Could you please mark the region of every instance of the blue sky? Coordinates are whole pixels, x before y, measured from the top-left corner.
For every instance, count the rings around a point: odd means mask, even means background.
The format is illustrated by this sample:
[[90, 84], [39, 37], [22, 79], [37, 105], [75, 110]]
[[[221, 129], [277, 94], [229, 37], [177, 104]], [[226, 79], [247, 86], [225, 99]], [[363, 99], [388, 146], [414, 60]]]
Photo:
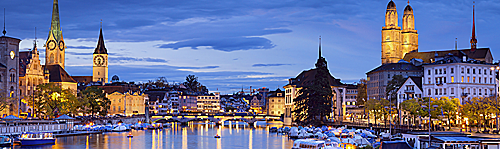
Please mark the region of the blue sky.
[[[267, 87], [273, 89], [287, 84], [287, 79], [295, 76], [303, 70], [312, 68], [318, 56], [318, 37], [322, 36], [322, 49], [332, 75], [346, 83], [352, 83], [366, 77], [366, 72], [380, 65], [381, 37], [381, 28], [384, 24], [384, 16], [388, 0], [337, 0], [313, 0], [309, 1], [291, 0], [270, 1], [266, 0], [241, 0], [219, 1], [196, 0], [182, 1], [147, 0], [142, 1], [122, 0], [98, 0], [75, 1], [59, 0], [61, 26], [67, 46], [66, 59], [66, 69], [72, 75], [92, 75], [92, 53], [97, 43], [100, 22], [102, 18], [104, 36], [109, 54], [109, 78], [117, 74], [121, 80], [137, 82], [151, 80], [164, 75], [171, 83], [182, 82], [189, 73], [199, 77], [199, 81], [213, 91], [219, 90], [223, 93], [231, 93], [244, 87]], [[453, 49], [456, 37], [460, 48], [470, 47], [472, 4], [471, 0], [413, 0], [409, 3], [414, 9], [416, 28], [419, 34], [419, 50], [423, 51]], [[52, 0], [18, 0], [1, 2], [6, 9], [7, 35], [22, 38], [21, 50], [32, 49], [35, 28], [37, 26], [38, 46], [44, 58], [44, 44], [50, 25], [52, 6]], [[490, 47], [495, 58], [500, 56], [498, 50], [500, 43], [496, 41], [498, 37], [500, 20], [500, 2], [491, 0], [476, 1], [476, 30], [478, 41], [478, 47]], [[401, 20], [407, 0], [395, 0], [401, 25]]]

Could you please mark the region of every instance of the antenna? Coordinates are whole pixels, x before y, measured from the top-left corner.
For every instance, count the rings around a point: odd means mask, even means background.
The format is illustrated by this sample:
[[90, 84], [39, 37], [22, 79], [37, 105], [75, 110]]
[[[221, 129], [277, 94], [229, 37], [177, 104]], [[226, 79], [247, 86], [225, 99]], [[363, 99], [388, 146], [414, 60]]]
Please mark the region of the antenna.
[[101, 18], [100, 27], [101, 29], [102, 27], [102, 20]]
[[5, 22], [5, 7], [4, 10], [4, 27], [3, 32], [2, 32], [5, 37], [6, 33], [5, 25], [6, 27]]
[[455, 38], [455, 50], [459, 50], [457, 48], [457, 38]]

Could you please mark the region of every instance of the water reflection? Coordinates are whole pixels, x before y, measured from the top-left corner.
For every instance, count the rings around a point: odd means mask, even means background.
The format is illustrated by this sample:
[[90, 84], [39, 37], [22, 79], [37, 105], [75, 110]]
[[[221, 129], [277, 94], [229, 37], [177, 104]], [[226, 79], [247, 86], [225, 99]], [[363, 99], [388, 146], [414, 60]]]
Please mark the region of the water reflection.
[[[117, 148], [140, 149], [189, 149], [193, 148], [198, 149], [224, 149], [241, 148], [241, 149], [280, 148], [287, 149], [292, 147], [293, 141], [284, 136], [268, 132], [269, 126], [262, 126], [258, 127], [241, 125], [239, 126], [217, 126], [204, 123], [199, 124], [195, 123], [191, 123], [187, 126], [182, 126], [176, 123], [172, 123], [171, 127], [160, 130], [131, 130], [133, 138], [127, 138], [128, 132], [112, 132], [101, 134], [95, 134], [87, 136], [77, 136], [57, 138], [55, 145], [33, 147], [36, 149], [77, 149], [81, 148], [94, 149], [112, 149]], [[217, 134], [221, 136], [220, 140], [213, 137]]]

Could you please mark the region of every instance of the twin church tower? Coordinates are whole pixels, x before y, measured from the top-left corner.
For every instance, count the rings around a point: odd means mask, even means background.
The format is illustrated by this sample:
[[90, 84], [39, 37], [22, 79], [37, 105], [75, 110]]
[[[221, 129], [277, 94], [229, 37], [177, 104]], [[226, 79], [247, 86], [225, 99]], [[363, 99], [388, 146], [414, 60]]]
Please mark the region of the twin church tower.
[[415, 31], [415, 23], [414, 19], [413, 10], [408, 1], [408, 5], [405, 7], [402, 21], [403, 25], [402, 29], [398, 25], [398, 14], [396, 8], [396, 4], [392, 0], [388, 3], [385, 18], [385, 26], [382, 27], [382, 37], [381, 58], [382, 64], [392, 63], [396, 63], [403, 58], [406, 53], [414, 52], [418, 52], [418, 34], [416, 29]]
[[[46, 58], [46, 65], [58, 65], [64, 69], [65, 69], [65, 52], [66, 46], [63, 38], [62, 31], [60, 26], [59, 13], [58, 0], [54, 0], [53, 4], [53, 8], [51, 26], [47, 40], [45, 45], [46, 49], [45, 60]], [[108, 82], [108, 61], [107, 63], [108, 57], [107, 50], [105, 47], [103, 35], [102, 30], [102, 26], [101, 26], [98, 43], [94, 51], [93, 56], [93, 69], [92, 82], [102, 82], [103, 84]]]

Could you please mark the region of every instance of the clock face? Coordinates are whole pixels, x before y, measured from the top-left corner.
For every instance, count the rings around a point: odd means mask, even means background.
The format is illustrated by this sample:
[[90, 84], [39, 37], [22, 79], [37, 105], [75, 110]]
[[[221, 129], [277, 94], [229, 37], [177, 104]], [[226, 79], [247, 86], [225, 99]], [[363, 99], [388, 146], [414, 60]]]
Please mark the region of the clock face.
[[10, 51], [10, 55], [11, 59], [14, 59], [15, 57], [15, 52], [14, 51]]
[[54, 40], [50, 40], [48, 43], [48, 45], [47, 45], [50, 50], [54, 50], [56, 46], [56, 42]]
[[105, 64], [105, 60], [103, 56], [102, 55], [98, 55], [94, 57], [94, 64], [97, 66], [101, 66]]
[[64, 46], [65, 46], [63, 41], [61, 40], [59, 43], [59, 48], [61, 51], [64, 50]]

